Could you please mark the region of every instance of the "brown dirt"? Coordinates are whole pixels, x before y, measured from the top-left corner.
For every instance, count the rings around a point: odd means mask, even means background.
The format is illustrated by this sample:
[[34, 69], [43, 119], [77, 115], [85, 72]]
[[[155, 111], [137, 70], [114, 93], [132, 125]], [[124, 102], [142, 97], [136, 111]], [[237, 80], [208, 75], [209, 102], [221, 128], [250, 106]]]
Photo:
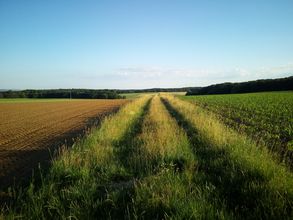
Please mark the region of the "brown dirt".
[[60, 145], [65, 143], [65, 141], [72, 142], [72, 138], [76, 137], [89, 126], [90, 121], [97, 120], [105, 115], [118, 109], [123, 104], [127, 102], [126, 100], [85, 100], [75, 101], [42, 102], [28, 103], [0, 103], [0, 190], [5, 188], [13, 184], [17, 184], [31, 175], [33, 168], [36, 168], [40, 162], [49, 161], [52, 154]]

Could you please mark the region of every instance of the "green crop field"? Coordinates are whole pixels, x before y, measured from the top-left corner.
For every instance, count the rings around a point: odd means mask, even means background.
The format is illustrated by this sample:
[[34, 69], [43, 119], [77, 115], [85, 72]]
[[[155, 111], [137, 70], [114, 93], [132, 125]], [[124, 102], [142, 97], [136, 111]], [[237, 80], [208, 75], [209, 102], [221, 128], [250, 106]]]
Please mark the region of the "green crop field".
[[[60, 148], [58, 156], [54, 157], [48, 170], [41, 169], [35, 173], [29, 184], [8, 189], [2, 193], [8, 203], [2, 207], [0, 217], [10, 219], [183, 219], [293, 219], [293, 175], [288, 166], [276, 159], [274, 154], [245, 132], [235, 129], [237, 118], [243, 124], [242, 120], [248, 120], [247, 124], [256, 120], [279, 126], [284, 130], [289, 129], [292, 112], [292, 92], [270, 93], [216, 96], [185, 97], [167, 93], [145, 94], [135, 98], [122, 107], [118, 112], [105, 118], [98, 127], [93, 128], [82, 138], [78, 140], [71, 146]], [[279, 132], [278, 134], [291, 138], [293, 133]], [[265, 141], [274, 143], [278, 140], [274, 137]], [[272, 131], [266, 125], [261, 125], [268, 132]], [[227, 126], [225, 116], [232, 126]], [[257, 129], [255, 123], [251, 129]]]
[[203, 108], [216, 113], [225, 123], [241, 132], [244, 132], [253, 138], [256, 142], [267, 145], [269, 149], [279, 154], [283, 160], [292, 160], [293, 142], [293, 94], [292, 90], [287, 92], [268, 92], [244, 94], [218, 95], [192, 96], [181, 97], [182, 99], [190, 101], [198, 105]]

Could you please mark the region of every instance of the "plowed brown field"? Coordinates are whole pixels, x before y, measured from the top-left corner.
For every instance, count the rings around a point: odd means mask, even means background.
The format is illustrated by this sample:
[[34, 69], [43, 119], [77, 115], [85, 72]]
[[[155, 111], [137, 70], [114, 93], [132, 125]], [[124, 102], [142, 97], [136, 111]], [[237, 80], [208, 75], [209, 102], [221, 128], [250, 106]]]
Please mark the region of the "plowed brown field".
[[21, 103], [0, 103], [0, 188], [5, 187], [13, 183], [13, 181], [17, 182], [30, 175], [33, 168], [37, 167], [38, 163], [44, 161], [48, 161], [50, 158], [49, 148], [52, 152], [62, 143], [64, 143], [65, 139], [70, 140], [78, 135], [81, 131], [85, 129], [91, 119], [100, 117], [119, 108], [123, 104], [127, 102], [126, 100], [74, 100], [70, 101]]

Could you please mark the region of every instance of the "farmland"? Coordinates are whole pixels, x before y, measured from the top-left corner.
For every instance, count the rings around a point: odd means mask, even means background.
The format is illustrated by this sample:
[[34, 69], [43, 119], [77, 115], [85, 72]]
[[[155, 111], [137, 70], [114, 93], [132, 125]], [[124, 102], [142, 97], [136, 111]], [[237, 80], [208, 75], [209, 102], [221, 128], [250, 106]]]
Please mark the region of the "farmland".
[[272, 151], [277, 153], [282, 160], [292, 163], [293, 157], [293, 100], [293, 94], [291, 90], [290, 92], [270, 92], [243, 94], [221, 95], [189, 96], [182, 98], [198, 105], [201, 107], [218, 115], [223, 122], [240, 132], [244, 132], [255, 140], [257, 143], [265, 145]]
[[73, 148], [62, 148], [58, 157], [54, 158], [49, 171], [42, 175], [41, 182], [31, 181], [30, 185], [21, 190], [7, 191], [13, 201], [8, 205], [2, 208], [3, 215], [9, 218], [34, 219], [59, 219], [63, 218], [86, 219], [237, 219], [293, 219], [293, 174], [287, 167], [275, 160], [273, 154], [264, 147], [259, 147], [256, 141], [228, 126], [220, 120], [216, 114], [190, 102], [179, 98], [173, 95], [161, 93], [145, 95], [136, 98], [124, 106], [115, 114], [105, 118], [99, 127], [92, 130], [83, 138], [75, 142]]
[[0, 182], [1, 188], [12, 183], [14, 177], [17, 177], [17, 181], [21, 181], [22, 177], [28, 176], [32, 168], [36, 167], [39, 162], [49, 159], [49, 148], [53, 154], [55, 147], [66, 140], [71, 141], [71, 138], [76, 137], [85, 127], [90, 125], [90, 120], [94, 118], [100, 117], [109, 112], [113, 111], [126, 102], [125, 100], [103, 100], [93, 101], [77, 100], [73, 101], [67, 100], [43, 100], [11, 99], [4, 102], [0, 101]]

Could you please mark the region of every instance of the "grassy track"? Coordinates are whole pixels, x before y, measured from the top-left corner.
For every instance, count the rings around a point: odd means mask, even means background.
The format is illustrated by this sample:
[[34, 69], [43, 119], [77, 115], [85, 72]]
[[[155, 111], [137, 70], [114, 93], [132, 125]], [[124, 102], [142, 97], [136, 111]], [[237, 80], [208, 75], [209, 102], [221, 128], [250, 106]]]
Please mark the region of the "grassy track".
[[48, 175], [42, 178], [42, 183], [37, 187], [33, 184], [21, 194], [19, 190], [15, 192], [16, 200], [5, 212], [8, 218], [21, 217], [25, 219], [60, 219], [64, 218], [83, 219], [238, 219], [289, 219], [293, 217], [293, 175], [283, 166], [274, 161], [270, 153], [264, 148], [257, 148], [254, 142], [226, 127], [215, 116], [192, 104], [169, 95], [163, 94], [143, 96], [136, 99], [124, 107], [115, 115], [105, 120], [99, 129], [92, 131], [89, 136], [75, 144], [71, 150], [64, 149], [54, 163]]
[[139, 145], [135, 145], [129, 165], [130, 168], [135, 167], [138, 177], [135, 187], [135, 192], [132, 207], [134, 215], [129, 217], [152, 219], [162, 219], [166, 218], [179, 219], [220, 218], [229, 217], [225, 210], [214, 207], [213, 201], [209, 201], [210, 190], [205, 183], [199, 184], [199, 178], [196, 173], [197, 165], [186, 134], [183, 129], [178, 126], [175, 119], [170, 115], [158, 96], [155, 96], [152, 101], [149, 112], [146, 116], [142, 126], [142, 132], [137, 138]]
[[290, 219], [293, 215], [293, 175], [284, 166], [280, 165], [274, 161], [272, 155], [264, 148], [260, 148], [256, 147], [255, 143], [226, 127], [217, 120], [215, 116], [194, 105], [170, 96], [167, 96], [164, 100], [166, 106], [179, 123], [185, 130], [189, 136], [198, 162], [198, 171], [214, 189], [214, 198], [218, 198], [218, 203], [227, 204], [227, 209], [235, 218], [251, 218], [260, 219], [264, 218], [277, 219]]

